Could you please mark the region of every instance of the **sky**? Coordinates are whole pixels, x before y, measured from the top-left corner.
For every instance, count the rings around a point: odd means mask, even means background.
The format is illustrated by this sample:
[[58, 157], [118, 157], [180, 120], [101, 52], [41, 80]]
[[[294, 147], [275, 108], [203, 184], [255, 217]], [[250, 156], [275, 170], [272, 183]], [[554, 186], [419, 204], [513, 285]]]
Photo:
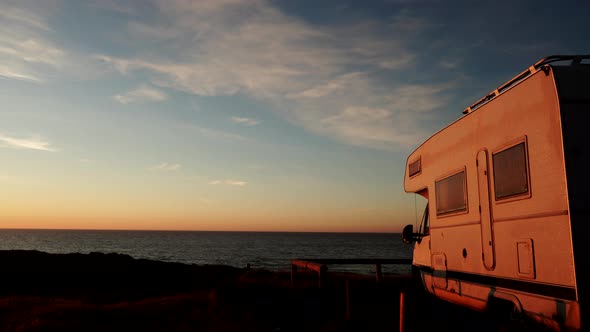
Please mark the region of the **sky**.
[[588, 27], [590, 1], [470, 1], [392, 0], [373, 1], [211, 0], [79, 0], [0, 1], [0, 228], [206, 230], [264, 231], [396, 232], [419, 217], [424, 202], [402, 190], [406, 158], [427, 137], [461, 116], [462, 110], [546, 55], [558, 54], [590, 54]]

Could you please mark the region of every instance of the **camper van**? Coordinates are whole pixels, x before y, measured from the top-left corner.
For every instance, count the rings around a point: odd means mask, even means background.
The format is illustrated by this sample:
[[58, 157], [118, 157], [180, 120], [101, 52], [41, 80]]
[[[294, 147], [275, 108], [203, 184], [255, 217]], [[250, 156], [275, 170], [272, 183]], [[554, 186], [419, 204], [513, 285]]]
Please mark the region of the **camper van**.
[[403, 242], [413, 243], [413, 268], [425, 289], [436, 297], [480, 311], [501, 311], [513, 318], [537, 322], [553, 330], [564, 331], [590, 330], [590, 138], [590, 55], [552, 56], [543, 59], [464, 110], [461, 117], [423, 142], [408, 158], [405, 171], [404, 188], [406, 192], [419, 194], [428, 200], [419, 229], [409, 225], [403, 231]]

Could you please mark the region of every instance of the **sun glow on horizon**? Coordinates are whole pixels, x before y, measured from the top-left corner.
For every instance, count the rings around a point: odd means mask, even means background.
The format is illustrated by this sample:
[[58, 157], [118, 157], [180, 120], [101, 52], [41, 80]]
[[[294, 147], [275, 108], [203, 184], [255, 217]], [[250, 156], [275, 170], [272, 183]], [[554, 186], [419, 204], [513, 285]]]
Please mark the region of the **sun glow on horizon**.
[[[549, 1], [542, 6], [548, 11], [529, 16], [530, 7], [518, 4], [508, 11], [502, 6], [494, 6], [481, 18], [479, 5], [467, 2], [456, 5], [403, 1], [325, 2], [321, 7], [312, 1], [207, 1], [155, 0], [119, 2], [87, 1], [12, 1], [0, 3], [0, 89], [3, 98], [0, 113], [0, 202], [0, 228], [264, 231], [397, 232], [417, 219], [415, 199], [402, 190], [407, 157], [413, 148], [434, 132], [459, 117], [464, 107], [536, 60], [552, 53], [588, 53], [585, 29], [590, 6], [583, 4], [574, 12]], [[498, 24], [498, 17], [507, 22], [517, 22], [527, 29], [514, 29], [513, 24]]]

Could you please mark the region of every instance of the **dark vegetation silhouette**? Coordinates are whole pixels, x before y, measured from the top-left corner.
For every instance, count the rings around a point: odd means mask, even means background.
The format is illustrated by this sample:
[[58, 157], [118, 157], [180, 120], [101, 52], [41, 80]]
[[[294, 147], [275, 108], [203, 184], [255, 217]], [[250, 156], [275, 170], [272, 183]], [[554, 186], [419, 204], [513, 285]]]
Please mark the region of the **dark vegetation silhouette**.
[[[317, 274], [300, 271], [296, 285], [291, 285], [289, 271], [272, 272], [251, 267], [243, 269], [216, 265], [193, 265], [137, 259], [121, 254], [51, 254], [35, 251], [0, 251], [1, 272], [0, 277], [0, 331], [256, 331], [397, 331], [399, 326], [399, 293], [402, 288], [409, 289], [411, 280], [406, 276], [386, 276], [378, 286], [373, 276], [344, 273], [329, 273], [326, 288], [317, 289]], [[427, 294], [415, 291], [411, 296], [414, 310], [410, 318], [414, 331], [474, 331], [493, 331], [498, 324], [481, 314], [437, 300]], [[346, 280], [350, 285], [350, 320], [346, 316]]]

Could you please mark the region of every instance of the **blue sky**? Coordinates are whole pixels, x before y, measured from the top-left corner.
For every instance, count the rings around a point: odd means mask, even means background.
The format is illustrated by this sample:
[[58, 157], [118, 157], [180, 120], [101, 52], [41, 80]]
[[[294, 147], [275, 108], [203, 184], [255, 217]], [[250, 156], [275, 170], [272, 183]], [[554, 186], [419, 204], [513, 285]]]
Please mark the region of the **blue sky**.
[[1, 188], [0, 227], [328, 231], [396, 231], [416, 218], [414, 196], [403, 193], [403, 177], [406, 157], [422, 140], [460, 116], [463, 109], [544, 56], [555, 54], [590, 54], [586, 20], [590, 15], [590, 3], [582, 1], [553, 2], [535, 1], [500, 2], [395, 0], [381, 1], [302, 1], [223, 0], [213, 1], [163, 0], [143, 1], [0, 1], [0, 7], [0, 92], [3, 102], [0, 115]]

